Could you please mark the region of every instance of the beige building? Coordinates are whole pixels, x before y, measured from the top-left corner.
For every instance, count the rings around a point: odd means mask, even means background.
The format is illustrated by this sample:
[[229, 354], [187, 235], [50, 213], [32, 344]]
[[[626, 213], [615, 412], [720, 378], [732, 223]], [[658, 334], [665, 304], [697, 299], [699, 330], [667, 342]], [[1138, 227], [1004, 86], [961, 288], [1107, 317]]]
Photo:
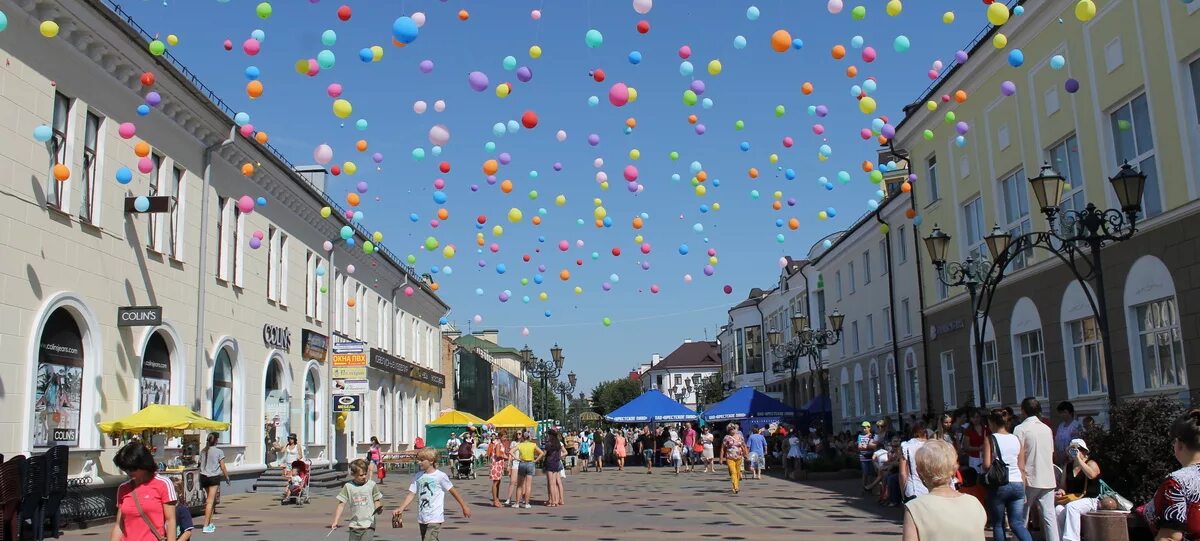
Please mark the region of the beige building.
[[[100, 433], [96, 423], [129, 415], [150, 403], [182, 404], [233, 425], [221, 440], [234, 474], [254, 475], [276, 459], [270, 442], [296, 432], [318, 465], [355, 457], [362, 441], [376, 435], [390, 447], [407, 446], [437, 413], [444, 392], [439, 321], [450, 310], [429, 285], [389, 252], [363, 253], [372, 232], [354, 225], [352, 248], [338, 234], [349, 223], [325, 194], [321, 169], [302, 175], [273, 149], [237, 134], [232, 111], [169, 58], [149, 55], [145, 37], [97, 0], [0, 2], [10, 22], [0, 41], [6, 64], [0, 71], [0, 251], [0, 346], [7, 354], [0, 363], [0, 454], [37, 453], [56, 443], [72, 447], [71, 474], [109, 482], [119, 478], [109, 459], [115, 443]], [[364, 342], [368, 359], [358, 412], [349, 415], [344, 433], [336, 432], [331, 412], [333, 377], [326, 359], [331, 348], [348, 341]], [[38, 23], [55, 20], [62, 30], [54, 40], [39, 36]], [[162, 100], [146, 117], [135, 112], [153, 90]], [[157, 212], [137, 212], [133, 197], [152, 196]], [[237, 206], [242, 196], [264, 201], [246, 213]], [[136, 136], [121, 137], [120, 124], [136, 124]], [[65, 182], [52, 177], [58, 164], [70, 170]], [[40, 144], [32, 135], [49, 129], [50, 140]], [[125, 168], [134, 173], [126, 185], [116, 180]], [[149, 144], [142, 174], [137, 151]], [[157, 80], [146, 88], [139, 79], [149, 71]], [[320, 217], [325, 206], [334, 208], [331, 218]]]

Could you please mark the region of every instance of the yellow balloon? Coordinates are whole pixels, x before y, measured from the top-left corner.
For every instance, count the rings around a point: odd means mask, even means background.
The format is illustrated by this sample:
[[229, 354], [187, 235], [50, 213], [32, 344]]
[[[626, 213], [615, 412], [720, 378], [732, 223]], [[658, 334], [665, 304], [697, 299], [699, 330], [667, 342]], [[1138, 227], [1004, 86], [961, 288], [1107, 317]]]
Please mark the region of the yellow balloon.
[[384, 237], [382, 233], [378, 231], [377, 231], [373, 233], [373, 240], [377, 243], [382, 242]]
[[537, 45], [532, 45], [529, 50], [529, 56], [534, 59], [539, 59], [542, 55], [542, 48]]
[[538, 297], [540, 301], [544, 301], [548, 300], [548, 295], [546, 292], [543, 292], [539, 293]]
[[631, 160], [638, 160], [640, 157], [640, 151], [637, 149], [631, 149], [629, 152], [629, 156]]
[[167, 36], [167, 43], [172, 46], [174, 46], [178, 45], [179, 41], [179, 39], [177, 35], [171, 34]]
[[695, 194], [702, 197], [706, 195], [707, 190], [706, 185], [700, 184], [695, 187]]
[[52, 38], [58, 35], [60, 28], [58, 24], [54, 21], [44, 21], [40, 24], [39, 29], [40, 33], [45, 37]]
[[889, 16], [896, 16], [900, 14], [903, 8], [902, 2], [899, 0], [890, 0], [886, 6], [886, 11]]
[[939, 105], [936, 101], [932, 100], [928, 100], [926, 104], [926, 108], [930, 111], [935, 111], [938, 109]]
[[594, 198], [593, 201], [594, 206], [596, 206], [598, 207], [602, 205], [603, 204], [601, 199], [599, 198]]
[[333, 113], [339, 118], [346, 119], [352, 114], [353, 109], [351, 103], [344, 99], [336, 99], [332, 105]]
[[492, 233], [494, 237], [499, 237], [503, 235], [504, 233], [504, 229], [503, 227], [499, 225], [495, 225], [492, 230]]
[[1006, 36], [1001, 33], [997, 33], [993, 38], [992, 43], [995, 49], [1002, 49], [1007, 46], [1008, 40]]
[[632, 87], [628, 87], [628, 102], [631, 103], [636, 102], [638, 94], [636, 89]]
[[775, 191], [773, 194], [773, 198], [776, 200], [780, 200], [784, 194], [780, 191]]
[[495, 93], [497, 97], [504, 98], [508, 96], [510, 92], [509, 86], [506, 84], [501, 84], [496, 86]]
[[509, 210], [508, 215], [508, 220], [513, 223], [517, 223], [521, 222], [523, 218], [523, 214], [521, 210], [514, 207]]
[[818, 154], [818, 160], [822, 162], [827, 161], [828, 159], [828, 157], [822, 154]]
[[302, 75], [307, 74], [309, 66], [308, 60], [304, 59], [301, 59], [296, 61], [294, 68], [297, 73]]
[[634, 243], [638, 244], [642, 244], [644, 241], [644, 236], [639, 234], [634, 237]]
[[603, 220], [607, 216], [607, 212], [605, 208], [601, 206], [594, 209], [594, 218], [598, 220]]
[[778, 158], [777, 154], [772, 153], [769, 157], [769, 163], [774, 164], [778, 162]]
[[357, 170], [357, 165], [353, 162], [348, 161], [343, 164], [343, 172], [348, 175], [354, 175]]
[[709, 74], [715, 76], [720, 74], [722, 70], [722, 65], [720, 61], [716, 59], [709, 61], [707, 69]]
[[565, 196], [560, 194], [560, 195], [556, 196], [555, 200], [555, 204], [558, 206], [563, 206], [565, 205], [567, 200]]
[[822, 221], [826, 220], [828, 217], [828, 215], [826, 211], [822, 210], [817, 213], [817, 218]]
[[453, 258], [456, 254], [456, 251], [454, 247], [450, 245], [446, 245], [443, 249], [442, 253], [444, 258], [449, 259]]
[[582, 287], [578, 286], [577, 285], [574, 289], [575, 294], [578, 295], [583, 293], [583, 291]]
[[712, 211], [719, 211], [720, 209], [720, 204], [718, 203], [713, 203], [711, 206]]
[[384, 49], [380, 46], [377, 45], [370, 47], [373, 56], [372, 59], [373, 62], [378, 62], [382, 60], [384, 52]]
[[711, 265], [715, 265], [719, 262], [716, 256], [710, 256], [708, 260], [709, 264]]
[[1089, 21], [1094, 18], [1097, 12], [1097, 7], [1093, 0], [1079, 0], [1075, 7], [1075, 14], [1078, 20], [1085, 22]]
[[859, 100], [859, 107], [861, 112], [865, 114], [871, 114], [876, 110], [877, 106], [875, 99], [869, 96], [865, 96]]
[[952, 11], [948, 11], [943, 14], [942, 20], [944, 24], [952, 24], [955, 20], [955, 13]]
[[1000, 26], [1008, 22], [1010, 16], [1009, 9], [1004, 3], [994, 2], [987, 7], [987, 18], [990, 23], [995, 26]]
[[609, 189], [609, 183], [606, 181], [599, 183], [599, 185], [602, 191], [605, 191]]
[[327, 207], [322, 207], [321, 211], [320, 209], [320, 214], [322, 218], [327, 218], [331, 215], [332, 211], [331, 207], [325, 206]]

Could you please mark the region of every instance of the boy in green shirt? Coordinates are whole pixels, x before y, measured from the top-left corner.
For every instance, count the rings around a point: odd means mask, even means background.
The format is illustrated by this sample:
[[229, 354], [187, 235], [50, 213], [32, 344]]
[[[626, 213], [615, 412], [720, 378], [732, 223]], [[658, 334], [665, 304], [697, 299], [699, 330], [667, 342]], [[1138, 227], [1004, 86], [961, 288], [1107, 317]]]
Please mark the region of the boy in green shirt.
[[338, 503], [330, 530], [337, 529], [344, 509], [348, 503], [351, 507], [351, 515], [348, 523], [349, 531], [349, 541], [372, 541], [375, 528], [375, 516], [382, 512], [382, 493], [377, 484], [367, 479], [369, 464], [365, 459], [356, 459], [350, 463], [349, 467], [352, 479], [343, 486], [337, 497]]

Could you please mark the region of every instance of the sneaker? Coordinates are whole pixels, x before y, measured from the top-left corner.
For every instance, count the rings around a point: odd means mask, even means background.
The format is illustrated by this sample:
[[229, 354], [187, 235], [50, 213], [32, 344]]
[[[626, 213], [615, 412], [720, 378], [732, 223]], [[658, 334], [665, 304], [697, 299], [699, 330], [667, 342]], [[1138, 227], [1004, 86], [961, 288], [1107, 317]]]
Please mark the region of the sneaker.
[[523, 507], [526, 509], [530, 509], [532, 507], [530, 503], [526, 502]]
[[214, 533], [216, 528], [214, 524], [210, 524], [204, 527], [203, 526], [202, 532], [207, 534], [208, 533]]
[[510, 501], [509, 499], [505, 499], [503, 502], [504, 505], [510, 505]]
[[521, 507], [520, 503], [518, 502], [513, 502], [511, 505], [512, 508], [517, 508]]

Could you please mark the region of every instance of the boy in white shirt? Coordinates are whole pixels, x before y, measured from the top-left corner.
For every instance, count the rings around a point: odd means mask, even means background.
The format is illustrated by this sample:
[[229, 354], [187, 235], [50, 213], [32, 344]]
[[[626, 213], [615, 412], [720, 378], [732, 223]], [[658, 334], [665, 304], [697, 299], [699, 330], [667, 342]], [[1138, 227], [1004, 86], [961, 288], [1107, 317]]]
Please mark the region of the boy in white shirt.
[[418, 522], [422, 541], [438, 541], [441, 527], [445, 521], [444, 510], [445, 494], [449, 493], [460, 504], [464, 518], [470, 518], [471, 512], [468, 506], [445, 473], [437, 469], [435, 464], [436, 454], [433, 449], [422, 449], [417, 454], [419, 471], [409, 488], [409, 492], [398, 509], [393, 512], [396, 522], [401, 526], [404, 511], [414, 498], [418, 498]]

